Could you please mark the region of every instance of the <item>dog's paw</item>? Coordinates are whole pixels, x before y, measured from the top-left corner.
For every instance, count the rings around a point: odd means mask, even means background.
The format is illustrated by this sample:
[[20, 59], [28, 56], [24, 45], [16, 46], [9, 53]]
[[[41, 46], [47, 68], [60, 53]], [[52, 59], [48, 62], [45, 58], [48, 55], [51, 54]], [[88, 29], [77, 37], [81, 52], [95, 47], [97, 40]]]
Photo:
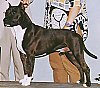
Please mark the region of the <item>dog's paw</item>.
[[24, 81], [24, 83], [23, 81], [21, 85], [24, 86], [29, 86], [30, 84], [30, 82], [28, 81]]
[[85, 84], [83, 84], [83, 87], [87, 87], [87, 85]]
[[29, 86], [32, 79], [32, 77], [27, 77], [25, 81], [23, 81], [21, 85], [24, 86]]
[[100, 81], [97, 83], [100, 84]]
[[18, 82], [21, 83], [25, 81], [25, 79], [22, 79]]
[[91, 86], [91, 82], [86, 82], [86, 83], [82, 85], [85, 87], [90, 87]]
[[28, 75], [24, 75], [24, 78], [19, 81], [19, 83], [24, 83], [27, 79]]
[[79, 81], [75, 82], [78, 84], [81, 82]]

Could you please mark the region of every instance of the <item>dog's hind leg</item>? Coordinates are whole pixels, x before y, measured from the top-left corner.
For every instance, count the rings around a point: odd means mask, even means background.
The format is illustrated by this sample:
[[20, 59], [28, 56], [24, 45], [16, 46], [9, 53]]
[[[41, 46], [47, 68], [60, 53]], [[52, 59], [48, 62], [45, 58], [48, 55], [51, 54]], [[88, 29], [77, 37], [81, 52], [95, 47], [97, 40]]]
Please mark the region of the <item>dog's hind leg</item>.
[[86, 63], [82, 63], [84, 64], [83, 69], [84, 73], [85, 71], [86, 79], [86, 84], [89, 88], [91, 86], [90, 75], [90, 69]]
[[85, 73], [86, 79], [86, 86], [90, 87], [91, 86], [90, 75], [90, 69], [86, 63], [84, 57], [84, 55], [82, 54], [80, 54], [81, 61], [79, 58], [79, 62], [82, 68], [84, 73]]
[[71, 51], [66, 51], [68, 52], [65, 52], [66, 57], [68, 58], [70, 62], [76, 66], [80, 73], [80, 81], [79, 79], [80, 83], [82, 83], [83, 85], [84, 81], [84, 76], [83, 71], [80, 65], [77, 61], [75, 57]]

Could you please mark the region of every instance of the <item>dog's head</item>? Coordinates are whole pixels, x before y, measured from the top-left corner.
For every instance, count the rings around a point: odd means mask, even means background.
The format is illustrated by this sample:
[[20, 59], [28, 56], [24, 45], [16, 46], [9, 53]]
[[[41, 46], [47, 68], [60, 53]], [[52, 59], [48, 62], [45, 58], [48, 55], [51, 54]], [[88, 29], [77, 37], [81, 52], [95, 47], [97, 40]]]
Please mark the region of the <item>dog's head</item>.
[[23, 18], [22, 16], [22, 12], [26, 12], [24, 11], [25, 9], [22, 3], [21, 3], [17, 6], [11, 6], [10, 2], [9, 4], [9, 8], [6, 10], [5, 14], [5, 18], [3, 19], [4, 23], [4, 26], [11, 27], [15, 26], [20, 25], [21, 22]]

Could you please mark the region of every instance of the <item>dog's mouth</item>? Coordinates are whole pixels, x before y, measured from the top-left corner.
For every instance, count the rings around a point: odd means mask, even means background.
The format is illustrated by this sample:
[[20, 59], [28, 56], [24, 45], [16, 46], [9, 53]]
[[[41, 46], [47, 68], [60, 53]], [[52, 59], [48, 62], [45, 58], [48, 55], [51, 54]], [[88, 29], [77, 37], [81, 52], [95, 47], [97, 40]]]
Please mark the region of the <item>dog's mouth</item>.
[[5, 27], [11, 27], [11, 26], [8, 21], [8, 20], [4, 18], [3, 21]]
[[4, 26], [7, 27], [12, 27], [17, 25], [17, 24], [13, 22], [9, 23], [10, 22], [4, 22]]
[[4, 24], [5, 27], [10, 27], [12, 26], [8, 24]]

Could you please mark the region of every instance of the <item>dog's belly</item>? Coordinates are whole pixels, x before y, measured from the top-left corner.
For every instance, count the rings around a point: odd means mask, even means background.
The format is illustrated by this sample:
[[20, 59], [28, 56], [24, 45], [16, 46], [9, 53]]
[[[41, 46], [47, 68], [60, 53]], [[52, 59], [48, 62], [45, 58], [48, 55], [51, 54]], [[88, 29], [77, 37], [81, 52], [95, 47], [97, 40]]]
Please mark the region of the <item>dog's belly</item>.
[[23, 53], [26, 54], [22, 47], [22, 43], [25, 31], [27, 30], [25, 29], [23, 29], [19, 26], [18, 26], [14, 27], [13, 31], [14, 29], [14, 34], [16, 38], [17, 42], [17, 49]]

